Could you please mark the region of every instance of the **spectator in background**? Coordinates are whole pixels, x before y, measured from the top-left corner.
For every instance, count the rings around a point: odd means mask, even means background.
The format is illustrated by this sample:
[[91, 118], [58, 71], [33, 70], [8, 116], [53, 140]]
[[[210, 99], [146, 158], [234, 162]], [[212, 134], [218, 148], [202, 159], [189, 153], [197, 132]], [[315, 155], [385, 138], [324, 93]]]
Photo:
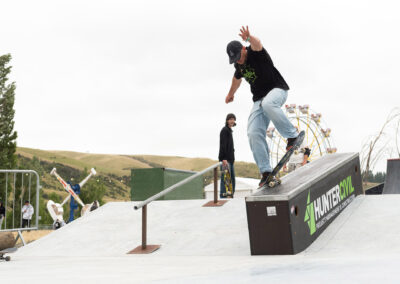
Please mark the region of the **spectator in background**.
[[33, 213], [34, 215], [34, 210], [33, 206], [28, 202], [30, 201], [25, 201], [25, 205], [23, 206], [21, 212], [22, 210], [22, 228], [29, 227], [30, 227], [30, 222], [32, 218]]
[[221, 175], [220, 194], [220, 198], [226, 198], [226, 193], [224, 179], [224, 168], [229, 167], [231, 177], [232, 187], [232, 195], [235, 191], [235, 181], [234, 162], [235, 158], [234, 157], [234, 145], [232, 133], [232, 127], [236, 126], [236, 118], [234, 114], [230, 113], [226, 117], [225, 125], [222, 129], [220, 133], [219, 161], [222, 161], [223, 165], [221, 167]]
[[5, 212], [6, 214], [5, 206], [4, 208], [3, 202], [0, 201], [0, 231], [2, 228], [2, 224], [5, 217]]

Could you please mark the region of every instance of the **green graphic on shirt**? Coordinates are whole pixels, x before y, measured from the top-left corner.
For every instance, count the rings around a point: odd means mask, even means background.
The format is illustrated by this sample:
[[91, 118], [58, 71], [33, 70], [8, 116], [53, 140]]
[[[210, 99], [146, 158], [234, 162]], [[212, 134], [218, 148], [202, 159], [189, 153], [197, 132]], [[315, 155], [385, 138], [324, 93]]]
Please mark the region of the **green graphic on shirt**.
[[244, 65], [242, 69], [241, 67], [241, 71], [245, 80], [251, 84], [253, 84], [257, 78], [254, 68], [251, 67], [247, 65]]

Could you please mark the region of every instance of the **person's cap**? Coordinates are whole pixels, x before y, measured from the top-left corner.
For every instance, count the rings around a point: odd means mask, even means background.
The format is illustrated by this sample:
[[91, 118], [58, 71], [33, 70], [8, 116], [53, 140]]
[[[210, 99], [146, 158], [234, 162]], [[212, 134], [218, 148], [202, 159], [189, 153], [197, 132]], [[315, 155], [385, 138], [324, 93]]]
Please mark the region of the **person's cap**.
[[29, 203], [28, 199], [27, 201], [26, 199], [25, 203]]
[[241, 55], [241, 51], [243, 47], [243, 46], [239, 41], [233, 40], [235, 41], [231, 41], [227, 46], [227, 51], [229, 58], [229, 63], [231, 64], [236, 62], [240, 59]]
[[[233, 113], [229, 113], [226, 118], [226, 123], [229, 119], [233, 118], [236, 122], [236, 117]], [[236, 126], [236, 124], [235, 122], [233, 126]]]

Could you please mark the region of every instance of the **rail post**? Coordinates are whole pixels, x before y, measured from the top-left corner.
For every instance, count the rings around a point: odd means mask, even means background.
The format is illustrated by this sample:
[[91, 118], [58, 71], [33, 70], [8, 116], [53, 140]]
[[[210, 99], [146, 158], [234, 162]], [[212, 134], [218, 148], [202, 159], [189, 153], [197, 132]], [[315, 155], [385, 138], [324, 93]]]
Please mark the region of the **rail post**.
[[214, 200], [212, 201], [210, 201], [203, 205], [203, 207], [218, 207], [224, 205], [229, 200], [218, 200], [218, 169], [216, 166], [214, 169]]
[[147, 246], [147, 205], [146, 205], [142, 207], [142, 249], [144, 249], [145, 250]]

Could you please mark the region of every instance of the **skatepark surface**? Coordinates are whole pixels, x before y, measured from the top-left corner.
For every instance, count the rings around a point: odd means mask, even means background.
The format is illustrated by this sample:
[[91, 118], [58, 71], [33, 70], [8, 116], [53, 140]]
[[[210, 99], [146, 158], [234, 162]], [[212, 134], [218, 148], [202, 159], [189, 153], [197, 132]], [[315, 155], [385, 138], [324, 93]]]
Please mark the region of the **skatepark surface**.
[[109, 203], [56, 231], [20, 249], [12, 255], [12, 261], [0, 263], [0, 279], [6, 283], [191, 283], [375, 283], [384, 281], [386, 283], [400, 283], [400, 212], [399, 207], [400, 195], [383, 195], [359, 196], [345, 209], [308, 249], [296, 255], [270, 256], [251, 256], [250, 251], [245, 204], [243, 197], [231, 200], [221, 207], [201, 207], [208, 200], [156, 201], [148, 205], [148, 244], [158, 244], [162, 247], [150, 255], [130, 255], [126, 253], [141, 244], [141, 210], [136, 211], [132, 208], [135, 202], [121, 202]]

